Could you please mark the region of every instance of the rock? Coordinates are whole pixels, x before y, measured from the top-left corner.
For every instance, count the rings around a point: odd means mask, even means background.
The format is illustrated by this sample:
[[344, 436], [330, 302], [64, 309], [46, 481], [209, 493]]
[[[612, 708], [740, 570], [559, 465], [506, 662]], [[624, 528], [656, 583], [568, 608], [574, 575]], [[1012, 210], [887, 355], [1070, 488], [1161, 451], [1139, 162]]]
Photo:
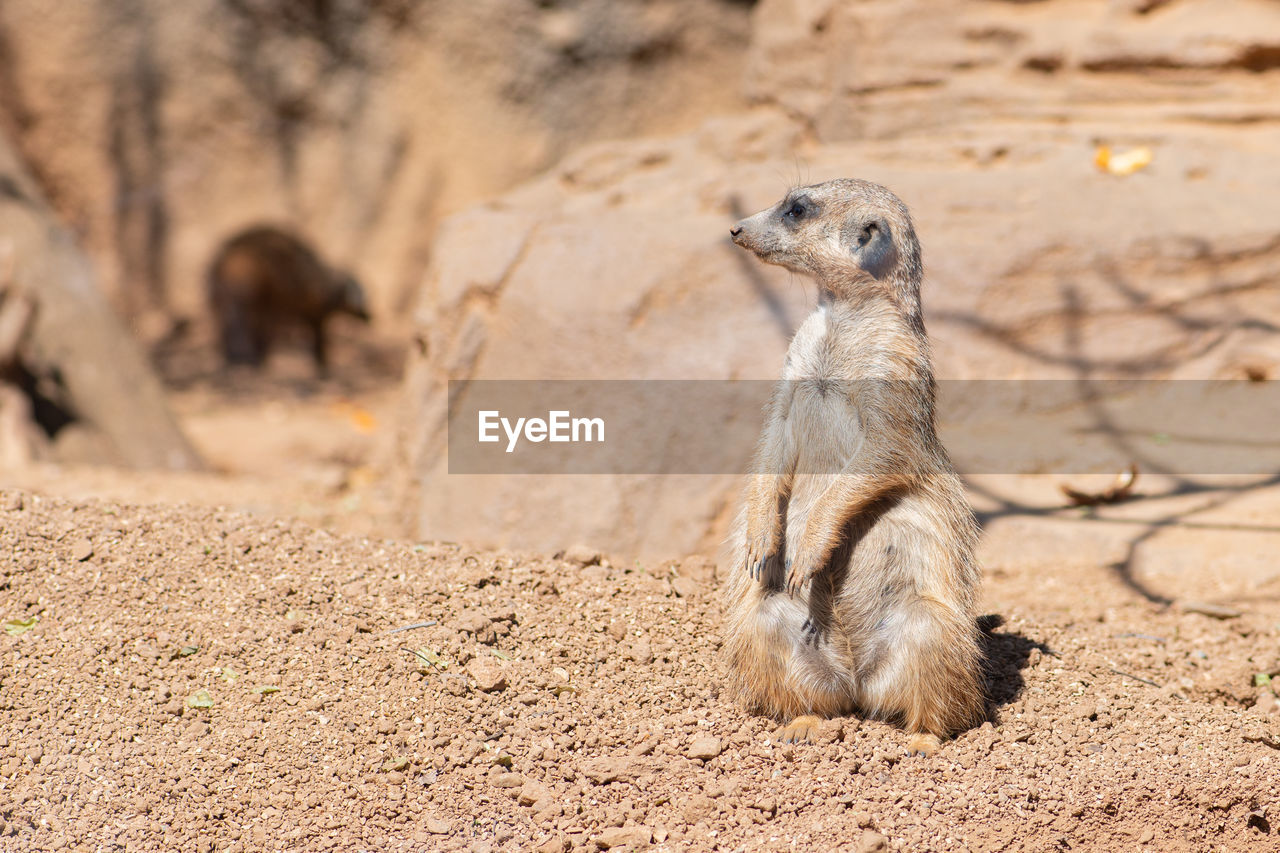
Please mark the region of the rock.
[[92, 557], [94, 553], [94, 547], [91, 541], [86, 539], [79, 539], [73, 543], [71, 551], [72, 559], [78, 562], [82, 562], [86, 561]]
[[521, 788], [525, 783], [524, 779], [519, 773], [500, 773], [491, 778], [491, 784], [497, 788], [504, 789]]
[[566, 853], [573, 847], [568, 837], [559, 832], [554, 832], [551, 837], [539, 845], [536, 849], [537, 853]]
[[685, 598], [693, 598], [701, 592], [701, 585], [696, 581], [689, 577], [681, 576], [677, 576], [672, 579], [670, 583], [672, 590], [678, 597]]
[[583, 763], [580, 769], [583, 775], [597, 785], [601, 785], [616, 781], [634, 781], [640, 774], [648, 771], [649, 765], [646, 760], [639, 757], [618, 757], [589, 760]]
[[647, 664], [652, 663], [654, 659], [654, 655], [651, 644], [646, 640], [642, 639], [638, 639], [628, 645], [624, 654], [627, 659], [642, 664]]
[[718, 808], [714, 800], [702, 794], [693, 794], [682, 800], [681, 813], [687, 823], [691, 825], [716, 813]]
[[550, 802], [553, 798], [553, 792], [545, 785], [535, 781], [526, 781], [521, 788], [517, 800], [520, 805], [527, 806], [535, 806], [540, 803]]
[[619, 827], [606, 830], [593, 839], [597, 848], [604, 850], [625, 846], [634, 848], [648, 847], [652, 840], [652, 831], [647, 826], [635, 826], [633, 827]]
[[[462, 612], [453, 622], [454, 626], [464, 632], [474, 635], [479, 642], [487, 644], [495, 643], [498, 635], [495, 629], [495, 623], [486, 614], [473, 610]], [[504, 633], [506, 633], [506, 626], [504, 625]]]
[[453, 625], [460, 630], [472, 634], [476, 634], [480, 633], [489, 627], [491, 620], [485, 614], [475, 610], [468, 610], [459, 615], [453, 622]]
[[868, 829], [863, 831], [855, 848], [858, 853], [884, 853], [889, 850], [888, 840], [885, 836], [873, 830]]
[[716, 737], [703, 737], [697, 739], [690, 744], [686, 751], [686, 755], [692, 759], [709, 760], [715, 758], [723, 751], [722, 741]]
[[838, 718], [822, 720], [811, 732], [811, 738], [814, 743], [820, 745], [828, 745], [841, 740], [844, 735], [844, 722]]
[[564, 555], [564, 559], [568, 562], [581, 566], [586, 566], [599, 564], [602, 558], [602, 554], [598, 550], [584, 544], [579, 543], [572, 546], [565, 551]]
[[506, 689], [508, 685], [505, 666], [497, 659], [490, 656], [487, 651], [481, 657], [477, 657], [467, 665], [467, 672], [475, 682], [477, 688], [483, 692], [498, 692]]
[[0, 508], [6, 511], [21, 511], [24, 507], [24, 500], [22, 494], [17, 492], [9, 492], [4, 494], [2, 499], [0, 499]]
[[[1171, 99], [1204, 121], [1222, 110], [1164, 90], [1149, 72], [1184, 73], [1201, 68], [1246, 67], [1280, 24], [1278, 12], [1251, 4], [1233, 4], [1231, 14], [1191, 14], [1173, 22], [1166, 15], [1112, 14], [1113, 3], [1097, 7], [1085, 31], [1065, 24], [1085, 22], [1064, 16], [1060, 6], [1050, 3], [1025, 4], [1013, 15], [1004, 4], [967, 4], [941, 21], [930, 15], [930, 0], [840, 0], [810, 3], [766, 0], [758, 4], [745, 84], [749, 97], [776, 104], [807, 119], [822, 142], [896, 136], [930, 123], [935, 128], [974, 126], [1002, 127], [1033, 105], [1061, 97], [1062, 88], [1098, 86], [1111, 74], [1123, 71], [1141, 113], [1155, 119]], [[990, 75], [996, 72], [1002, 81], [999, 97], [990, 98]], [[828, 65], [837, 56], [859, 56], [857, 63]], [[979, 150], [971, 154], [979, 164], [997, 155]], [[1234, 110], [1245, 110], [1251, 99], [1246, 95]], [[928, 87], [929, 98], [915, 98], [920, 87]], [[1145, 0], [1126, 0], [1126, 5], [1141, 7]]]
[[450, 823], [444, 820], [438, 818], [428, 817], [423, 822], [423, 827], [430, 833], [436, 835], [446, 835], [452, 833], [452, 827]]

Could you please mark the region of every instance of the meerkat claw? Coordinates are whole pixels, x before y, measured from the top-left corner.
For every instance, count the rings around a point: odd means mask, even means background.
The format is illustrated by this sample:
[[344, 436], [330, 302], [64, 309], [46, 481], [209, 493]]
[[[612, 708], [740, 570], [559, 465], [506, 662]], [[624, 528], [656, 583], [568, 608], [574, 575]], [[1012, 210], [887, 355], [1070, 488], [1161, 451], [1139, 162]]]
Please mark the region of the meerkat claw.
[[801, 592], [803, 588], [809, 581], [809, 573], [798, 568], [793, 568], [789, 561], [786, 567], [787, 573], [786, 588], [788, 595], [793, 597]]

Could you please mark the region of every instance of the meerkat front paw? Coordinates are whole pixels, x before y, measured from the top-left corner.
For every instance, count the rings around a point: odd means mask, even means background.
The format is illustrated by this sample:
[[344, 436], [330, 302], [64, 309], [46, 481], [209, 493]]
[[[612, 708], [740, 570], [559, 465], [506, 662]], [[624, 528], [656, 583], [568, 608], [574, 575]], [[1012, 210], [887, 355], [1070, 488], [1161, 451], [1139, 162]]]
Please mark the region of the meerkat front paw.
[[940, 740], [936, 735], [925, 733], [918, 733], [911, 736], [907, 746], [908, 755], [918, 755], [926, 757], [931, 756], [937, 752], [940, 747]]
[[809, 742], [812, 738], [821, 722], [819, 717], [811, 715], [803, 715], [793, 719], [776, 734], [776, 741], [784, 743], [796, 743]]
[[748, 544], [745, 568], [753, 579], [759, 582], [764, 580], [767, 568], [771, 562], [777, 558], [777, 545], [774, 537], [766, 533], [758, 537], [748, 537]]
[[773, 508], [754, 507], [749, 516], [746, 540], [747, 544], [745, 568], [754, 580], [761, 581], [765, 578], [767, 568], [772, 561], [777, 559], [781, 535], [780, 515], [776, 509], [776, 500]]
[[795, 596], [810, 582], [818, 570], [820, 564], [815, 561], [800, 554], [786, 564], [786, 579], [785, 588], [788, 595]]

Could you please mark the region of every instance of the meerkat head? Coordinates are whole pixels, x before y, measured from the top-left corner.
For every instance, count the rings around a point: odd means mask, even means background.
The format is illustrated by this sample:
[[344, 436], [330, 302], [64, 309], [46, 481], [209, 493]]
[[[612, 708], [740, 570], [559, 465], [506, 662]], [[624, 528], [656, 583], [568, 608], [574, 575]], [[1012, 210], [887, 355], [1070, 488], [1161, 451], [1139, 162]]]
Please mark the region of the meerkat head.
[[879, 185], [857, 179], [842, 179], [791, 190], [778, 204], [739, 222], [729, 231], [735, 243], [754, 252], [762, 261], [815, 277], [823, 287], [838, 294], [872, 280], [881, 282], [906, 298], [918, 293], [921, 271], [920, 249], [907, 208], [892, 192]]

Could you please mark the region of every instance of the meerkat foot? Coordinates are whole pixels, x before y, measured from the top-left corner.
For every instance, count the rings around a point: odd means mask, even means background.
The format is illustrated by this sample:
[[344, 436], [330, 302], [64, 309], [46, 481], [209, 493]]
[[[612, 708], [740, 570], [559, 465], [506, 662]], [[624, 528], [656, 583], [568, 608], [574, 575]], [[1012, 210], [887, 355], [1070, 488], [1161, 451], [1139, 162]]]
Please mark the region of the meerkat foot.
[[777, 733], [776, 740], [783, 743], [796, 743], [809, 742], [821, 722], [819, 717], [811, 715], [803, 715], [793, 719]]
[[918, 733], [911, 736], [908, 742], [907, 749], [909, 755], [920, 755], [926, 757], [930, 756], [936, 753], [940, 747], [940, 740], [936, 735], [927, 733]]

